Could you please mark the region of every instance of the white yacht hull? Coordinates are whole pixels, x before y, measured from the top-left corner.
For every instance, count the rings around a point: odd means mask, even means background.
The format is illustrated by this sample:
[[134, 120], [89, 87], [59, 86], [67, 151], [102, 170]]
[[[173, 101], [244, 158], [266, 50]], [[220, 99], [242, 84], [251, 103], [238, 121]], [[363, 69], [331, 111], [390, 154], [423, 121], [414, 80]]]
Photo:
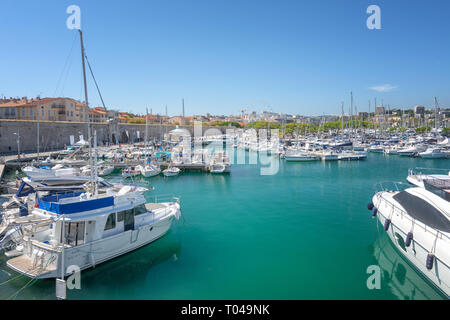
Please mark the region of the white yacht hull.
[[310, 161], [314, 161], [318, 160], [318, 158], [314, 156], [291, 156], [285, 155], [285, 160], [291, 162], [299, 162]]
[[430, 159], [438, 159], [447, 158], [447, 154], [438, 152], [440, 153], [421, 153], [419, 154], [421, 158]]
[[161, 171], [155, 170], [145, 170], [141, 171], [141, 174], [145, 177], [151, 177], [159, 175]]
[[432, 269], [428, 270], [426, 266], [426, 260], [436, 238], [434, 234], [426, 231], [417, 225], [414, 228], [414, 239], [408, 248], [403, 244], [412, 227], [412, 220], [404, 213], [396, 212], [392, 213], [392, 206], [384, 200], [380, 200], [376, 194], [372, 200], [378, 210], [377, 215], [378, 221], [384, 226], [386, 219], [390, 218], [391, 222], [387, 234], [394, 245], [403, 256], [426, 278], [448, 297], [450, 297], [450, 253], [446, 250], [450, 245], [450, 239], [444, 236], [436, 241], [436, 249], [434, 261]]
[[[99, 264], [115, 258], [146, 245], [162, 237], [169, 229], [175, 215], [171, 215], [154, 224], [144, 225], [134, 230], [130, 230], [119, 234], [82, 245], [64, 249], [64, 263], [65, 269], [72, 265], [78, 266], [82, 270], [94, 267]], [[28, 273], [20, 269], [16, 268], [16, 264], [10, 260], [6, 263], [10, 268], [18, 272], [33, 278], [41, 279], [48, 278], [56, 278], [61, 276], [61, 262], [59, 254], [54, 266], [38, 275], [32, 273]], [[44, 258], [49, 256], [46, 250], [42, 250]], [[40, 250], [34, 246], [33, 250]], [[44, 259], [44, 264], [49, 259]], [[66, 273], [66, 276], [70, 275]]]

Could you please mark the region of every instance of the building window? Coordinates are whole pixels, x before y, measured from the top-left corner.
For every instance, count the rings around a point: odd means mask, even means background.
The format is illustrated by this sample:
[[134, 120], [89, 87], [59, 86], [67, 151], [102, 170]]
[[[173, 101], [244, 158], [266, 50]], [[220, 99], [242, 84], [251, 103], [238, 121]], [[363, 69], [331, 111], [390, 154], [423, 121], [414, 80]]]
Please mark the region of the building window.
[[33, 117], [33, 110], [34, 109], [30, 108], [30, 116]]
[[115, 213], [111, 213], [108, 217], [106, 222], [104, 230], [106, 231], [107, 230], [114, 229], [116, 225], [116, 215]]
[[9, 116], [10, 114], [10, 109], [9, 108], [5, 108], [5, 116]]
[[25, 117], [25, 108], [22, 108], [22, 117]]

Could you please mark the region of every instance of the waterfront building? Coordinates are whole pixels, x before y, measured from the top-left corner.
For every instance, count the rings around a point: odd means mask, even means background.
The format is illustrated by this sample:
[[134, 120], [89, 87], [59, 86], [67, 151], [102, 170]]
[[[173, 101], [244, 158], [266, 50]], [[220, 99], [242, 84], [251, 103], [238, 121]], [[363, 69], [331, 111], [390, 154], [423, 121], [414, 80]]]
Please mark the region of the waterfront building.
[[385, 110], [384, 106], [377, 106], [376, 109], [376, 115], [383, 115], [385, 114]]
[[0, 104], [0, 118], [6, 119], [23, 120], [37, 120], [37, 112], [39, 112], [39, 119], [43, 121], [79, 121], [79, 116], [77, 116], [76, 105], [79, 102], [73, 99], [60, 97], [56, 98], [29, 99], [26, 97], [19, 99], [7, 99], [8, 101]]
[[416, 118], [423, 118], [425, 114], [425, 107], [423, 106], [415, 106], [414, 109], [414, 113]]

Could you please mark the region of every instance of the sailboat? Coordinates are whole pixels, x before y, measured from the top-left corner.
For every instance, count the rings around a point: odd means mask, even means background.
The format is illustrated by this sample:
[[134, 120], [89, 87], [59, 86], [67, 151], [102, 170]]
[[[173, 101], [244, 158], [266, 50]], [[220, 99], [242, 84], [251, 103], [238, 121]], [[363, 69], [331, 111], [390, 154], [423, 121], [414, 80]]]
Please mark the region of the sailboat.
[[[65, 267], [75, 265], [82, 270], [92, 267], [136, 249], [156, 240], [165, 234], [169, 229], [174, 218], [178, 220], [181, 214], [179, 198], [157, 198], [161, 201], [147, 202], [144, 193], [149, 190], [141, 187], [125, 185], [118, 188], [108, 188], [103, 190], [98, 188], [96, 132], [94, 134], [95, 164], [92, 158], [91, 144], [89, 142], [89, 161], [91, 169], [91, 178], [84, 191], [70, 191], [65, 193], [51, 194], [41, 194], [36, 191], [35, 205], [31, 213], [27, 217], [33, 223], [24, 223], [21, 227], [23, 234], [23, 254], [7, 261], [7, 266], [16, 271], [29, 277], [38, 279], [64, 277], [69, 274]], [[81, 47], [86, 105], [88, 107], [87, 90], [84, 59], [85, 59], [82, 33], [79, 29]], [[88, 135], [91, 142], [90, 123], [88, 115]]]
[[135, 168], [145, 177], [152, 177], [160, 174], [161, 170], [158, 164], [154, 164], [150, 163], [149, 156], [147, 153], [148, 149], [148, 109], [147, 112], [146, 120], [145, 135], [145, 142], [144, 146], [145, 158], [147, 159], [145, 165], [140, 165]]

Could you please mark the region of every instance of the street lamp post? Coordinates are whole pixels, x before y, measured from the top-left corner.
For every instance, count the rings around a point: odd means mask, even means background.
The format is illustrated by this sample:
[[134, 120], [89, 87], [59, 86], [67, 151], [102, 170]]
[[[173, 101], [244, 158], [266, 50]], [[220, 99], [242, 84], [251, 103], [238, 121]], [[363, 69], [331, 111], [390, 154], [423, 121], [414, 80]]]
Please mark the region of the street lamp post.
[[18, 154], [18, 159], [20, 159], [20, 132], [18, 128], [18, 133], [15, 133], [13, 134], [17, 136], [17, 140]]

